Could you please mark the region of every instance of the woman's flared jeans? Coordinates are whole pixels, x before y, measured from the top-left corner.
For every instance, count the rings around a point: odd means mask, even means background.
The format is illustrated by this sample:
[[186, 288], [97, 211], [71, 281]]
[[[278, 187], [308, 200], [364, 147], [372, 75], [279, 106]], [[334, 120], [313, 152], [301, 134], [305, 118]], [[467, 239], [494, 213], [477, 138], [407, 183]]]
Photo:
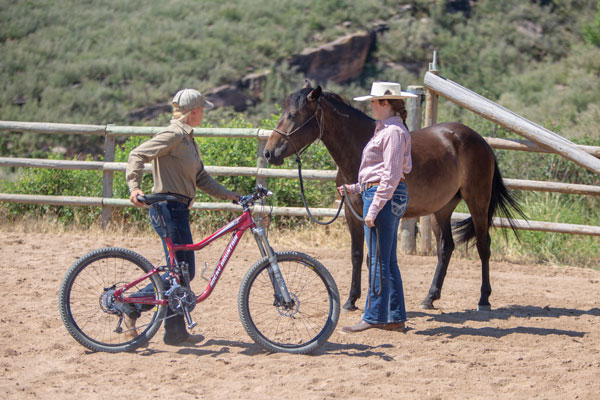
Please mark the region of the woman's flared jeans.
[[[363, 320], [372, 324], [406, 322], [406, 314], [402, 281], [397, 259], [397, 233], [400, 221], [407, 207], [408, 199], [405, 183], [401, 182], [396, 189], [393, 196], [380, 211], [375, 220], [375, 229], [364, 226], [365, 238], [368, 247], [369, 273], [369, 288], [364, 313]], [[365, 190], [362, 194], [363, 204], [363, 215], [366, 216], [370, 205], [373, 200], [377, 186]], [[379, 241], [379, 252], [377, 249]]]

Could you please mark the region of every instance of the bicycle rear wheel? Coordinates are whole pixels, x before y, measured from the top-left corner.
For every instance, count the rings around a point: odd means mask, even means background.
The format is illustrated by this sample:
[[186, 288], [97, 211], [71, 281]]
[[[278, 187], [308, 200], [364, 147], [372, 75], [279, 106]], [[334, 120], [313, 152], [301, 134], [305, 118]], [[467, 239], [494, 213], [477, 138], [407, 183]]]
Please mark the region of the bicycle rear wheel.
[[270, 264], [267, 258], [261, 259], [250, 268], [242, 282], [238, 297], [238, 309], [243, 326], [251, 338], [267, 351], [300, 354], [312, 353], [324, 344], [332, 334], [338, 322], [340, 310], [339, 293], [334, 279], [324, 266], [315, 259], [305, 254], [293, 251], [277, 253], [277, 261], [289, 293], [294, 302], [293, 307], [285, 307], [276, 301], [272, 282], [269, 274]]
[[[119, 248], [103, 248], [88, 253], [74, 263], [65, 276], [59, 292], [59, 305], [61, 317], [69, 333], [81, 344], [91, 350], [115, 353], [125, 351], [131, 351], [145, 344], [158, 330], [166, 312], [166, 306], [145, 306], [153, 309], [140, 313], [133, 330], [119, 323], [125, 310], [131, 311], [132, 304], [126, 305], [115, 300], [112, 294], [117, 289], [133, 281], [153, 269], [151, 263], [140, 255], [130, 250]], [[159, 275], [155, 274], [123, 294], [127, 297], [143, 291], [144, 296], [153, 296], [157, 299], [164, 299], [164, 287]]]

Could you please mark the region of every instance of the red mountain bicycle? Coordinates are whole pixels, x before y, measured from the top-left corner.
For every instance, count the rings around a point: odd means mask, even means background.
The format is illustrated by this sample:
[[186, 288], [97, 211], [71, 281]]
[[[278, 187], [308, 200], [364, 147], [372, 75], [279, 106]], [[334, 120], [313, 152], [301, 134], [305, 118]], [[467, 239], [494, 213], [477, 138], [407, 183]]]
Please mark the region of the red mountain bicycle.
[[[177, 201], [175, 197], [164, 194], [140, 196], [139, 200], [157, 210], [169, 253], [168, 265], [155, 267], [144, 257], [130, 250], [119, 248], [103, 248], [89, 252], [73, 264], [64, 278], [59, 295], [59, 306], [62, 319], [69, 333], [82, 345], [94, 351], [115, 352], [131, 351], [145, 344], [157, 332], [166, 316], [167, 307], [179, 315], [184, 315], [189, 329], [195, 326], [190, 313], [196, 304], [205, 300], [210, 296], [238, 243], [246, 230], [251, 228], [262, 258], [252, 265], [242, 281], [238, 296], [238, 309], [243, 326], [251, 338], [266, 351], [303, 354], [314, 352], [328, 340], [337, 325], [340, 309], [339, 293], [333, 277], [321, 263], [312, 257], [296, 251], [274, 252], [268, 242], [265, 230], [256, 226], [250, 209], [256, 201], [268, 197], [271, 193], [259, 185], [253, 194], [243, 196], [239, 202], [243, 210], [241, 215], [210, 236], [195, 244], [174, 244], [167, 234], [164, 220], [159, 205], [164, 202]], [[199, 251], [228, 232], [233, 234], [204, 291], [198, 296], [190, 289], [188, 265], [177, 260], [175, 251]], [[141, 311], [135, 329], [128, 330], [123, 325], [123, 315], [128, 306]]]

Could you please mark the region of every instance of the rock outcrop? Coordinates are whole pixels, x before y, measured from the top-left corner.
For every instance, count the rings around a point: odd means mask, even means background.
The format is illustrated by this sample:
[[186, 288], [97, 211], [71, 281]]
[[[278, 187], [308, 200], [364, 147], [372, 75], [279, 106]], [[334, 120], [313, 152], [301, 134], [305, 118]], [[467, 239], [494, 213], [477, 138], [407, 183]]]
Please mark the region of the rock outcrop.
[[[288, 64], [310, 79], [318, 83], [332, 82], [341, 83], [354, 79], [361, 75], [367, 58], [376, 40], [377, 33], [386, 29], [380, 26], [370, 31], [364, 31], [347, 35], [329, 43], [317, 47], [304, 49], [300, 54], [293, 56], [287, 60]], [[258, 102], [261, 98], [263, 86], [269, 71], [249, 74], [236, 83], [225, 85], [208, 90], [205, 94], [209, 101], [213, 102], [216, 107], [233, 107], [235, 111], [242, 112], [249, 106]], [[131, 111], [128, 115], [130, 120], [150, 119], [163, 112], [171, 111], [170, 103], [159, 104]]]
[[230, 106], [234, 108], [234, 110], [239, 112], [245, 110], [249, 104], [252, 104], [254, 100], [248, 96], [239, 83], [235, 84], [225, 85], [209, 90], [205, 94], [207, 99], [213, 103], [217, 107], [221, 107]]
[[307, 48], [290, 60], [290, 65], [296, 67], [298, 71], [304, 73], [306, 77], [317, 82], [322, 82], [331, 81], [337, 83], [342, 83], [355, 78], [362, 74], [364, 65], [368, 55], [375, 41], [376, 32], [361, 32], [345, 36], [334, 41], [315, 48]]

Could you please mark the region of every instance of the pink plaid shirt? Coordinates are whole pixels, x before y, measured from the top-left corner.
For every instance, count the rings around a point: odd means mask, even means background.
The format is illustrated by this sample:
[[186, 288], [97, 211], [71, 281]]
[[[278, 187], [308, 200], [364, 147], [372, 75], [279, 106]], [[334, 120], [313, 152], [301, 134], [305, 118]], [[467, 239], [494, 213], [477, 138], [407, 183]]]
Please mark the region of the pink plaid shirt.
[[358, 183], [347, 185], [347, 190], [351, 193], [360, 193], [364, 183], [379, 182], [374, 198], [366, 215], [375, 218], [381, 209], [392, 196], [401, 179], [412, 170], [411, 147], [411, 140], [410, 135], [401, 118], [396, 115], [384, 121], [378, 121], [376, 127], [374, 135], [363, 150], [358, 179]]

